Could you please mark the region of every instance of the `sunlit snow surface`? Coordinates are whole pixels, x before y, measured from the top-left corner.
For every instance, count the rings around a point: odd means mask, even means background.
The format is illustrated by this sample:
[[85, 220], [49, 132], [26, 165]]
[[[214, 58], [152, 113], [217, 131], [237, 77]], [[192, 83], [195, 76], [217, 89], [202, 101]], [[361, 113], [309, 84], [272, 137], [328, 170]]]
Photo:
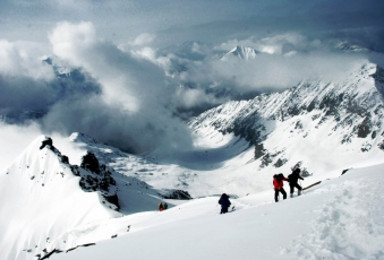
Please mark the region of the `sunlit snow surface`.
[[[331, 179], [323, 178], [322, 183], [303, 192], [302, 196], [274, 203], [271, 179], [266, 177], [265, 189], [244, 195], [235, 194], [230, 198], [235, 210], [225, 215], [220, 215], [219, 196], [213, 194], [187, 201], [163, 200], [169, 203], [170, 209], [160, 212], [155, 209], [161, 199], [152, 186], [146, 186], [129, 176], [115, 173], [120, 191], [119, 197], [125, 214], [115, 214], [101, 205], [97, 195], [81, 191], [75, 181], [77, 177], [70, 175], [50, 151], [37, 149], [42, 139], [38, 138], [1, 177], [3, 199], [7, 198], [1, 206], [8, 214], [1, 214], [1, 228], [5, 231], [2, 242], [2, 258], [7, 259], [36, 259], [37, 253], [42, 257], [56, 250], [49, 259], [220, 259], [379, 259], [383, 257], [384, 227], [382, 200], [384, 196], [380, 191], [383, 185], [384, 164], [374, 166], [350, 169], [343, 175], [339, 174]], [[162, 181], [153, 181], [165, 171], [176, 173], [180, 171], [180, 166], [153, 164], [146, 165], [153, 173], [151, 178], [154, 184], [161, 186]], [[107, 146], [89, 142], [88, 148], [93, 145], [94, 151], [112, 152]], [[142, 159], [135, 157], [126, 157], [134, 167], [144, 167]], [[306, 178], [301, 185], [306, 186], [314, 182], [317, 178]], [[54, 174], [41, 174], [39, 166]], [[190, 191], [199, 192], [197, 185], [189, 187]], [[31, 179], [33, 171], [42, 175]], [[240, 184], [235, 183], [233, 190], [240, 189]], [[116, 159], [110, 154], [110, 158], [104, 157], [105, 161]], [[4, 182], [3, 178], [11, 178], [12, 182]], [[124, 154], [120, 152], [116, 157], [121, 159]], [[19, 172], [14, 168], [25, 169]], [[222, 192], [232, 191], [228, 188]], [[63, 170], [64, 175], [57, 170]], [[202, 177], [199, 181], [204, 184]]]
[[382, 217], [384, 212], [382, 187], [384, 183], [383, 177], [384, 165], [351, 170], [338, 178], [326, 181], [304, 192], [302, 196], [275, 203], [271, 202], [272, 193], [253, 195], [231, 200], [236, 210], [225, 215], [219, 215], [218, 197], [210, 197], [191, 201], [162, 212], [155, 211], [135, 214], [114, 220], [92, 232], [87, 232], [89, 237], [98, 237], [100, 233], [110, 233], [112, 230], [120, 234], [115, 239], [99, 242], [89, 247], [82, 247], [67, 253], [54, 254], [51, 259], [200, 259], [382, 259], [384, 255], [384, 221]]

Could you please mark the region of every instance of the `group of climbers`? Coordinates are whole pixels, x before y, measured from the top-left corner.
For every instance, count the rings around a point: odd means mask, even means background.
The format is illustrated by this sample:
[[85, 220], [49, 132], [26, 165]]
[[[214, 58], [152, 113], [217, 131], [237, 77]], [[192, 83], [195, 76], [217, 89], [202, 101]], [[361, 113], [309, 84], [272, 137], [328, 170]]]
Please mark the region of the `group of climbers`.
[[[274, 194], [274, 198], [275, 202], [279, 202], [279, 193], [283, 194], [283, 199], [287, 199], [287, 194], [283, 186], [284, 186], [283, 182], [286, 181], [289, 183], [290, 189], [290, 195], [291, 199], [294, 195], [294, 191], [296, 187], [297, 191], [297, 195], [299, 196], [301, 195], [302, 187], [298, 183], [298, 179], [304, 180], [300, 175], [301, 169], [297, 168], [292, 171], [292, 173], [286, 178], [282, 173], [273, 175], [273, 184], [275, 193]], [[230, 203], [229, 196], [225, 193], [223, 193], [220, 198], [218, 202], [221, 206], [220, 214], [224, 214], [228, 212], [229, 207], [231, 206], [231, 201]], [[169, 206], [165, 203], [159, 202], [159, 211], [163, 211], [165, 209]]]
[[[297, 168], [293, 170], [293, 171], [287, 178], [281, 173], [273, 176], [273, 183], [275, 192], [274, 196], [275, 202], [278, 202], [279, 198], [279, 194], [280, 192], [283, 196], [283, 200], [287, 198], [287, 194], [283, 187], [283, 181], [285, 181], [289, 182], [290, 190], [290, 197], [292, 198], [294, 193], [295, 187], [298, 191], [298, 196], [302, 195], [301, 194], [302, 187], [298, 184], [298, 179], [304, 180], [300, 175], [300, 170], [301, 169]], [[228, 212], [228, 208], [230, 207], [231, 203], [229, 200], [229, 196], [225, 193], [223, 193], [220, 198], [218, 202], [221, 206], [221, 210], [220, 214], [223, 214]]]
[[283, 187], [283, 181], [287, 181], [289, 183], [290, 189], [290, 197], [292, 198], [294, 193], [294, 189], [297, 188], [299, 197], [301, 194], [302, 187], [297, 183], [299, 179], [303, 180], [303, 179], [300, 175], [300, 169], [296, 168], [287, 178], [281, 173], [273, 176], [273, 184], [275, 192], [274, 198], [277, 203], [279, 199], [279, 194], [280, 192], [283, 196], [283, 200], [287, 198], [287, 194]]

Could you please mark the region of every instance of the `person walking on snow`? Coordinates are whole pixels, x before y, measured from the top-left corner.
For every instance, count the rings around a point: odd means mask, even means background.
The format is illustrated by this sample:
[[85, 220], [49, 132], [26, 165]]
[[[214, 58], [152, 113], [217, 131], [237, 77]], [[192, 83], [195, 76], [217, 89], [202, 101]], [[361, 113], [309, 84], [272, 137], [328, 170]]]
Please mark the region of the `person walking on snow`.
[[304, 180], [300, 175], [300, 170], [301, 169], [297, 168], [289, 175], [288, 176], [288, 180], [290, 188], [290, 195], [291, 199], [293, 197], [294, 189], [295, 188], [299, 189], [298, 190], [298, 196], [302, 195], [301, 194], [302, 187], [298, 184], [298, 179]]
[[275, 201], [276, 202], [278, 202], [279, 198], [279, 192], [282, 193], [283, 197], [283, 199], [286, 199], [287, 197], [287, 195], [283, 187], [283, 181], [288, 181], [288, 179], [284, 177], [285, 176], [281, 173], [273, 176], [273, 182], [275, 193], [275, 197], [274, 195]]
[[220, 198], [218, 202], [221, 206], [221, 210], [220, 214], [224, 214], [228, 212], [228, 208], [230, 207], [231, 203], [229, 199], [229, 196], [225, 193], [223, 193]]
[[163, 203], [161, 201], [158, 206], [159, 211], [163, 211], [164, 209]]

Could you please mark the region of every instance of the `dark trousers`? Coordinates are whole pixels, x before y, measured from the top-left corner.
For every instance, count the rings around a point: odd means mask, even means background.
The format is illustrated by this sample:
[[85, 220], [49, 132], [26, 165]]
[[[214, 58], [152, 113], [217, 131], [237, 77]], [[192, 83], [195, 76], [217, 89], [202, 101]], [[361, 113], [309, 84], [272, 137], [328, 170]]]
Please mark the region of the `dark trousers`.
[[283, 199], [286, 199], [287, 197], [287, 195], [284, 189], [283, 188], [279, 189], [281, 190], [275, 189], [275, 202], [278, 202], [279, 192], [282, 193], [283, 197]]
[[294, 188], [297, 188], [299, 192], [299, 195], [302, 189], [302, 187], [297, 183], [291, 183], [289, 184], [290, 186], [290, 194], [293, 194], [294, 192]]
[[224, 214], [228, 212], [228, 207], [222, 207], [221, 210], [220, 214]]

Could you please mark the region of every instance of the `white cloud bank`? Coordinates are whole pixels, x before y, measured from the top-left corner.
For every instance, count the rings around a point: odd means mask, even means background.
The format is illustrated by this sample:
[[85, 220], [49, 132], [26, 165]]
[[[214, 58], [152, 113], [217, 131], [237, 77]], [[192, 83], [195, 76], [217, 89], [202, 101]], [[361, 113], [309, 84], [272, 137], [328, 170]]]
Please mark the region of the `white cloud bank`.
[[49, 37], [55, 55], [75, 67], [80, 67], [87, 71], [101, 85], [101, 95], [94, 96], [85, 100], [73, 100], [56, 104], [44, 120], [45, 126], [55, 125], [55, 121], [59, 121], [65, 128], [78, 129], [116, 145], [138, 151], [146, 151], [161, 147], [167, 147], [173, 149], [181, 149], [184, 145], [189, 146], [189, 132], [182, 122], [172, 115], [172, 109], [168, 109], [171, 88], [166, 85], [164, 72], [157, 66], [145, 59], [139, 59], [128, 53], [122, 51], [110, 42], [103, 41], [98, 39], [93, 24], [89, 22], [82, 22], [78, 24], [64, 22], [57, 25]]
[[[342, 0], [308, 1], [301, 0], [293, 2], [282, 1], [205, 1], [169, 0], [159, 3], [147, 0], [137, 1], [60, 1], [0, 1], [0, 109], [0, 117], [6, 122], [18, 123], [33, 119], [46, 131], [60, 131], [67, 134], [77, 130], [124, 148], [139, 151], [147, 151], [162, 147], [177, 149], [191, 146], [189, 134], [183, 123], [174, 115], [190, 115], [212, 106], [240, 97], [250, 97], [255, 93], [267, 90], [278, 90], [293, 86], [300, 81], [316, 79], [331, 80], [343, 78], [366, 59], [364, 54], [348, 53], [329, 47], [334, 39], [342, 40], [375, 51], [382, 50], [384, 21], [380, 11], [383, 4], [373, 0], [358, 0], [347, 4]], [[237, 45], [252, 48], [257, 52], [255, 59], [243, 61], [233, 57], [224, 62], [219, 58]], [[52, 57], [53, 63], [41, 61], [47, 57]], [[68, 75], [57, 75], [64, 72], [67, 66]], [[49, 42], [45, 41], [49, 30]]]

